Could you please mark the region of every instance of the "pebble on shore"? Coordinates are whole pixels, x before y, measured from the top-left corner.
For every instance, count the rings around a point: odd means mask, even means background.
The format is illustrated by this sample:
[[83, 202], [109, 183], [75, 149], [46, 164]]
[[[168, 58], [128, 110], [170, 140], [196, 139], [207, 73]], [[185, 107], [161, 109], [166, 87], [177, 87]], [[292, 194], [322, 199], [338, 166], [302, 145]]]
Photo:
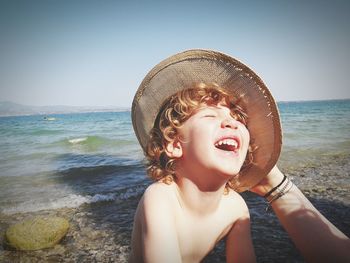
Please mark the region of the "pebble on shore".
[[15, 224], [8, 228], [5, 235], [6, 239], [7, 245], [18, 250], [37, 250], [52, 247], [60, 242], [61, 239], [67, 234], [69, 227], [69, 223], [66, 219], [59, 217], [34, 217]]

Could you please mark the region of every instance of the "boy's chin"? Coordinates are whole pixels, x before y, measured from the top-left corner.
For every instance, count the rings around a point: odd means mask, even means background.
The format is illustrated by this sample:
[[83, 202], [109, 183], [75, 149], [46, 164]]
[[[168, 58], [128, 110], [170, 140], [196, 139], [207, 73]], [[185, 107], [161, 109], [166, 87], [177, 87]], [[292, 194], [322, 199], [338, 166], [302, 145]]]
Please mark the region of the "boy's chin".
[[240, 164], [234, 165], [233, 163], [229, 163], [231, 164], [221, 167], [222, 171], [228, 175], [229, 176], [233, 176], [238, 175], [242, 167], [242, 165], [238, 165]]
[[236, 168], [228, 168], [226, 169], [221, 171], [222, 175], [229, 180], [239, 175], [240, 169]]

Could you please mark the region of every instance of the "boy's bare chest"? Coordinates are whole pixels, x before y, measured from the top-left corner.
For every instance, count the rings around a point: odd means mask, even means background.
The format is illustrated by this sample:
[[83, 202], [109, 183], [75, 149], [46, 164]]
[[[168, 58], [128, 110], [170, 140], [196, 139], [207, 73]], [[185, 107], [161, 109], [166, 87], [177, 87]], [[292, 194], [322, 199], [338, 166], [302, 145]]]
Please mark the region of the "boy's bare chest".
[[178, 240], [182, 257], [184, 262], [198, 262], [204, 258], [215, 246], [228, 232], [232, 225], [232, 221], [219, 218], [215, 217], [207, 218], [197, 218], [181, 216], [176, 219], [177, 221], [176, 225], [178, 236]]

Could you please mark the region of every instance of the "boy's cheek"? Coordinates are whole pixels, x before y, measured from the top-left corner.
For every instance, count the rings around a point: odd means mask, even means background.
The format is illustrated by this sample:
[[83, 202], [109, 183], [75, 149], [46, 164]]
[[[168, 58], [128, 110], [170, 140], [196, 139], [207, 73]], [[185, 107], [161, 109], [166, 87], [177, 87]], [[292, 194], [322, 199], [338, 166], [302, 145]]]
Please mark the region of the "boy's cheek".
[[243, 138], [246, 144], [249, 145], [250, 143], [250, 134], [248, 129], [244, 126], [243, 131]]

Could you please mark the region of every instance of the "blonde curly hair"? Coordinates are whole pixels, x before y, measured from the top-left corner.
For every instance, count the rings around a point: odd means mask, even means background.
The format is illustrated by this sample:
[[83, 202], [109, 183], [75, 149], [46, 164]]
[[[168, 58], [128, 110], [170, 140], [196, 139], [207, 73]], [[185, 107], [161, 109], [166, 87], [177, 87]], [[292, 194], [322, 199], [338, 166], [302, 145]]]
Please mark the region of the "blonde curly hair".
[[[231, 111], [231, 116], [246, 125], [247, 123], [247, 115], [242, 108], [238, 105], [240, 98], [235, 98], [230, 95], [215, 83], [207, 84], [201, 83], [191, 88], [182, 90], [173, 95], [164, 102], [155, 121], [155, 123], [150, 133], [150, 137], [145, 154], [148, 161], [147, 168], [147, 173], [153, 180], [160, 181], [169, 184], [174, 181], [176, 159], [168, 157], [166, 153], [166, 146], [178, 136], [178, 130], [186, 120], [190, 118], [195, 111], [203, 104], [210, 105], [217, 105], [223, 102]], [[248, 151], [246, 159], [241, 170], [245, 168], [253, 163], [253, 154], [254, 148], [251, 141]], [[232, 178], [226, 185], [226, 191], [229, 188], [233, 189], [234, 181]]]

